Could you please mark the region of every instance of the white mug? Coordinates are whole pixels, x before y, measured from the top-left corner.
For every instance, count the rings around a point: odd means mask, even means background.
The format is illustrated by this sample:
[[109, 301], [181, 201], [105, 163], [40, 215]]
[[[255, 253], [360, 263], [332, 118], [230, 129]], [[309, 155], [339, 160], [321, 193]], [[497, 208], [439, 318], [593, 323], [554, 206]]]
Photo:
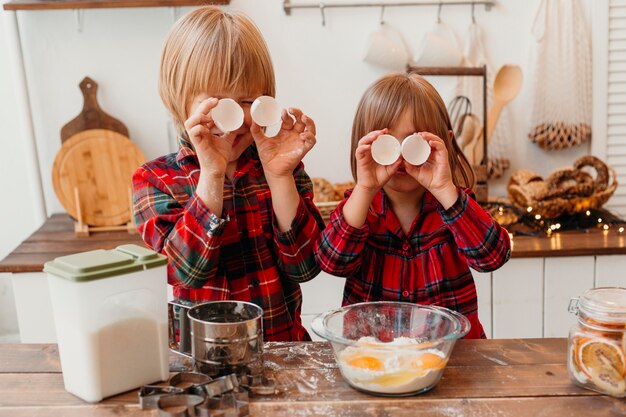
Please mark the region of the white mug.
[[365, 52], [364, 61], [379, 67], [399, 71], [404, 71], [410, 59], [406, 45], [400, 32], [384, 23], [379, 29], [370, 35], [367, 47]]

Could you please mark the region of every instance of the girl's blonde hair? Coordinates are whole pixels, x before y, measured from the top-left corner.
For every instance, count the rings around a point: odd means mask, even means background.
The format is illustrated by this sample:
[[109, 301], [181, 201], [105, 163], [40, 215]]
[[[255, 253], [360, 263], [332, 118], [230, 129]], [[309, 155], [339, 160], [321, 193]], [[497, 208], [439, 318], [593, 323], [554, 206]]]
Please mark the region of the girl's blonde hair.
[[243, 14], [225, 12], [214, 6], [206, 6], [194, 10], [179, 19], [167, 36], [164, 46], [161, 62], [159, 84], [159, 93], [166, 107], [180, 130], [184, 129], [184, 122], [189, 116], [186, 110], [196, 95], [206, 92], [226, 94], [234, 92], [260, 93], [264, 95], [275, 96], [275, 77], [271, 59], [267, 46], [260, 32], [254, 23]]
[[453, 137], [450, 141], [448, 132], [452, 130], [450, 119], [444, 102], [434, 87], [422, 77], [416, 74], [408, 74], [401, 73], [387, 75], [374, 83], [365, 92], [358, 105], [352, 128], [351, 149], [350, 158], [353, 177], [357, 181], [355, 153], [359, 140], [369, 132], [393, 126], [398, 122], [406, 110], [410, 111], [413, 117], [413, 123], [418, 132], [423, 131], [432, 133], [443, 139], [446, 144], [449, 157], [449, 163], [455, 185], [470, 188], [474, 186], [474, 173], [469, 163]]

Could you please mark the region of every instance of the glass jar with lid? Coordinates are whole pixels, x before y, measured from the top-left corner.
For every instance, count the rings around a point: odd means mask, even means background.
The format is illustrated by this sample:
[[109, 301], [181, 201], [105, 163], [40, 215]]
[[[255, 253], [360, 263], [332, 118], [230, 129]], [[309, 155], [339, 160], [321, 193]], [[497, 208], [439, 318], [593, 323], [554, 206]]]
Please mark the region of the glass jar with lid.
[[612, 287], [588, 289], [577, 299], [573, 299], [570, 305], [570, 311], [577, 314], [578, 320], [569, 332], [568, 351], [568, 369], [570, 377], [575, 384], [605, 394], [620, 398], [626, 396], [626, 288]]

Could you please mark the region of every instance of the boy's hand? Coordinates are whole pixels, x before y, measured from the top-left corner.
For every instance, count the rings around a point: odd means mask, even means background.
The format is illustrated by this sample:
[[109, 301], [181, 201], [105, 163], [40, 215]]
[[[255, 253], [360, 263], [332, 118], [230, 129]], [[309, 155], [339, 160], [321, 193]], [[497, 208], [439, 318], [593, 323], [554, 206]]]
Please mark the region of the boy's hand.
[[218, 99], [214, 98], [207, 98], [200, 104], [185, 122], [184, 126], [191, 142], [197, 155], [201, 169], [206, 172], [217, 176], [224, 175], [232, 154], [232, 146], [236, 135], [232, 133], [225, 134], [221, 136], [216, 131], [215, 125], [211, 116], [211, 110], [217, 106]]
[[387, 166], [378, 164], [373, 158], [371, 154], [371, 148], [374, 141], [380, 136], [389, 133], [387, 129], [370, 132], [359, 141], [357, 148], [355, 152], [357, 179], [357, 185], [365, 191], [374, 194], [380, 190], [398, 170], [402, 163], [402, 157], [392, 164]]
[[[431, 153], [427, 161], [423, 164], [419, 166], [415, 166], [405, 161], [404, 165], [407, 173], [415, 179], [438, 199], [446, 209], [456, 201], [457, 193], [453, 180], [448, 158], [448, 152], [444, 140], [431, 133], [425, 132], [418, 133], [425, 139], [431, 148]], [[449, 205], [448, 203], [451, 198], [453, 199]]]
[[280, 177], [293, 176], [293, 171], [316, 143], [316, 129], [314, 121], [309, 117], [303, 114], [301, 110], [292, 107], [289, 112], [294, 115], [295, 121], [283, 108], [282, 117], [282, 124], [279, 132], [273, 137], [267, 137], [259, 126], [253, 122], [250, 129], [257, 146], [258, 151], [266, 176]]

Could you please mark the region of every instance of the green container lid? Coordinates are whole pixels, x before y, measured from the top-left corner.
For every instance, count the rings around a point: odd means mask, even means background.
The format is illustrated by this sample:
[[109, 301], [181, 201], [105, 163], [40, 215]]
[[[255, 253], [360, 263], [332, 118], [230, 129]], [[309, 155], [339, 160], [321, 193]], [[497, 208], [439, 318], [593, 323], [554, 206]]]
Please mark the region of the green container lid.
[[44, 264], [44, 271], [69, 280], [79, 282], [88, 281], [96, 279], [107, 278], [161, 266], [167, 264], [167, 258], [160, 254], [149, 249], [133, 244], [126, 244], [111, 250], [105, 250], [101, 249], [59, 257]]

